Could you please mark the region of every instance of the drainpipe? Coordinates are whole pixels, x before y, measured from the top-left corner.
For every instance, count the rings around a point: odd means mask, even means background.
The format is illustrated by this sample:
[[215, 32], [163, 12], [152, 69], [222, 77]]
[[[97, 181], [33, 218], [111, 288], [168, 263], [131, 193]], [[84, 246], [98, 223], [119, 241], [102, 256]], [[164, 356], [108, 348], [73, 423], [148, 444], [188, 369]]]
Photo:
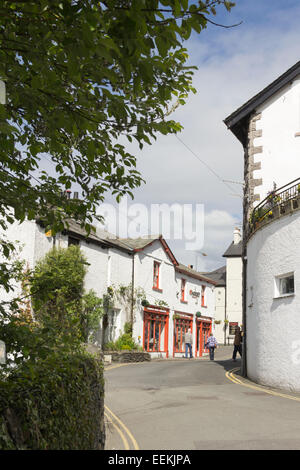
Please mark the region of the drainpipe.
[[131, 293], [131, 305], [130, 320], [132, 328], [132, 333], [133, 335], [133, 330], [134, 312], [134, 281], [135, 283], [134, 272], [135, 265], [134, 262], [135, 252], [133, 252], [132, 259], [132, 279], [131, 286], [132, 284]]
[[[224, 324], [224, 345], [226, 345], [226, 341], [227, 325], [226, 321], [227, 319], [227, 284], [226, 282], [225, 289], [225, 316], [224, 321], [225, 319]], [[226, 273], [227, 275], [227, 272]]]
[[241, 371], [243, 377], [247, 377], [247, 327], [246, 323], [247, 295], [247, 254], [246, 241], [244, 237], [243, 244], [243, 253], [242, 257], [243, 267], [243, 273], [242, 277], [243, 281], [242, 290], [242, 298], [243, 302], [242, 307], [243, 337], [243, 347], [242, 345], [243, 350], [242, 357], [242, 366]]
[[247, 377], [247, 330], [246, 317], [247, 301], [246, 297], [247, 291], [247, 246], [249, 206], [250, 204], [250, 195], [248, 185], [248, 163], [249, 159], [248, 150], [249, 138], [248, 136], [246, 145], [244, 148], [244, 179], [245, 183], [244, 188], [243, 211], [243, 229], [242, 252], [242, 308], [243, 340], [241, 366], [241, 373], [243, 377]]

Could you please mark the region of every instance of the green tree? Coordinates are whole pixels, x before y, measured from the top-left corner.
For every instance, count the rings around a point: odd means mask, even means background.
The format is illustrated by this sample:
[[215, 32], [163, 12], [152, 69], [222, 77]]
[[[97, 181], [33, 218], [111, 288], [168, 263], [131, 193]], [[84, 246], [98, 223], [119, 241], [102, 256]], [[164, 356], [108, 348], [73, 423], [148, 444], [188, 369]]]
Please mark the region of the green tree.
[[83, 296], [82, 301], [82, 306], [80, 318], [80, 325], [81, 333], [83, 340], [87, 343], [96, 330], [99, 328], [99, 322], [104, 313], [103, 306], [103, 299], [99, 298], [93, 290], [91, 290]]
[[63, 327], [68, 324], [70, 311], [80, 311], [82, 299], [84, 292], [84, 280], [87, 270], [87, 263], [78, 246], [71, 246], [67, 248], [54, 248], [46, 254], [44, 258], [37, 262], [36, 266], [31, 279], [31, 294], [32, 302], [35, 318], [43, 323], [47, 320], [54, 320]]
[[[5, 230], [9, 222], [40, 217], [55, 231], [61, 231], [68, 218], [73, 217], [89, 230], [98, 205], [103, 199], [106, 191], [112, 191], [118, 200], [123, 194], [129, 194], [142, 183], [142, 177], [136, 169], [136, 158], [120, 143], [119, 136], [126, 136], [129, 141], [136, 140], [141, 148], [159, 133], [165, 134], [178, 132], [182, 126], [168, 117], [173, 100], [184, 105], [186, 96], [192, 88], [191, 79], [194, 67], [186, 66], [188, 56], [183, 44], [193, 30], [200, 33], [216, 12], [216, 8], [223, 5], [229, 11], [234, 3], [224, 0], [189, 1], [185, 0], [47, 0], [4, 1], [0, 1], [0, 79], [6, 83], [7, 103], [0, 106], [0, 227]], [[73, 184], [79, 185], [82, 195], [81, 199], [68, 199], [65, 193]], [[31, 175], [43, 165], [44, 158], [51, 159], [57, 175], [51, 176], [45, 169]], [[1, 250], [5, 256], [9, 253], [11, 246], [4, 243]], [[6, 281], [0, 276], [1, 284]]]
[[31, 278], [31, 296], [35, 319], [43, 326], [50, 326], [54, 328], [54, 335], [65, 334], [78, 335], [81, 340], [87, 342], [91, 333], [99, 326], [99, 322], [102, 314], [102, 299], [98, 297], [92, 289], [87, 293], [84, 292], [84, 278], [86, 274], [88, 264], [83, 254], [78, 246], [71, 246], [67, 248], [53, 248], [43, 259], [38, 262]]

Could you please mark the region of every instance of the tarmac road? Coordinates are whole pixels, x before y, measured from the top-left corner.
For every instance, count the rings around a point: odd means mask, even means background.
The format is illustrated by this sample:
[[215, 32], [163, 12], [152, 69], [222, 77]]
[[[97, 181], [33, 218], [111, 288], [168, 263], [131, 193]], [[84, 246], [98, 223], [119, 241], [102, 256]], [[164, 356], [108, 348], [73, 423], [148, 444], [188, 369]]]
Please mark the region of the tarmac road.
[[191, 359], [165, 360], [108, 367], [105, 373], [106, 383], [106, 450], [113, 450], [167, 450], [176, 450], [263, 449], [267, 450], [292, 449], [300, 449], [300, 395], [284, 392], [274, 391], [243, 380], [238, 375], [238, 370], [230, 376], [228, 371], [239, 367], [241, 361], [234, 362], [230, 359], [233, 347], [222, 347], [217, 352], [215, 361]]

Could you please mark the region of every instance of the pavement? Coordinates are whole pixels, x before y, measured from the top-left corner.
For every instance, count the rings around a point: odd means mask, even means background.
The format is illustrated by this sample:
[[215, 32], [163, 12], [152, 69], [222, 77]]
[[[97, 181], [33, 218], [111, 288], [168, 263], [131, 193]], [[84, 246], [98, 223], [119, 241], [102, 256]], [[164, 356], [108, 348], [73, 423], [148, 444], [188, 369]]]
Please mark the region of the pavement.
[[106, 449], [113, 450], [161, 449], [188, 450], [206, 450], [261, 449], [265, 450], [300, 449], [300, 395], [272, 390], [245, 380], [239, 375], [240, 358], [234, 363], [231, 358], [233, 346], [218, 348], [213, 363], [209, 358], [197, 359], [171, 358], [167, 360], [156, 360], [146, 363], [113, 365], [105, 371], [106, 387], [106, 432], [107, 436]]

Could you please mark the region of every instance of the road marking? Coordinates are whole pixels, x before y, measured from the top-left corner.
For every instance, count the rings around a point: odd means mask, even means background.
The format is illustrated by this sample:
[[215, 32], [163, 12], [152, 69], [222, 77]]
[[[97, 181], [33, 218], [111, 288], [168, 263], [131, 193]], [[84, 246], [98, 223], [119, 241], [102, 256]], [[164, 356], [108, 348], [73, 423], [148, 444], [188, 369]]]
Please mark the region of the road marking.
[[105, 408], [110, 414], [113, 418], [124, 430], [127, 435], [131, 440], [134, 448], [136, 450], [140, 450], [137, 442], [130, 431], [120, 419], [105, 405]]
[[113, 365], [115, 366], [110, 366], [106, 368], [104, 368], [104, 371], [110, 370], [124, 366], [129, 365], [131, 364], [129, 363], [122, 363], [124, 364]]
[[265, 389], [265, 388], [254, 385], [249, 384], [241, 380], [234, 375], [234, 371], [235, 372], [240, 369], [239, 368], [235, 368], [225, 373], [225, 375], [228, 379], [234, 383], [240, 385], [256, 390], [262, 391], [266, 393], [274, 396], [278, 396], [284, 398], [289, 399], [300, 402], [300, 397], [297, 397], [282, 393], [277, 392], [272, 390]]
[[125, 448], [125, 450], [129, 450], [130, 448], [130, 447], [126, 438], [123, 433], [120, 429], [112, 420], [107, 413], [104, 412], [104, 414], [108, 421], [109, 422], [112, 424], [119, 434], [122, 440], [123, 444]]

